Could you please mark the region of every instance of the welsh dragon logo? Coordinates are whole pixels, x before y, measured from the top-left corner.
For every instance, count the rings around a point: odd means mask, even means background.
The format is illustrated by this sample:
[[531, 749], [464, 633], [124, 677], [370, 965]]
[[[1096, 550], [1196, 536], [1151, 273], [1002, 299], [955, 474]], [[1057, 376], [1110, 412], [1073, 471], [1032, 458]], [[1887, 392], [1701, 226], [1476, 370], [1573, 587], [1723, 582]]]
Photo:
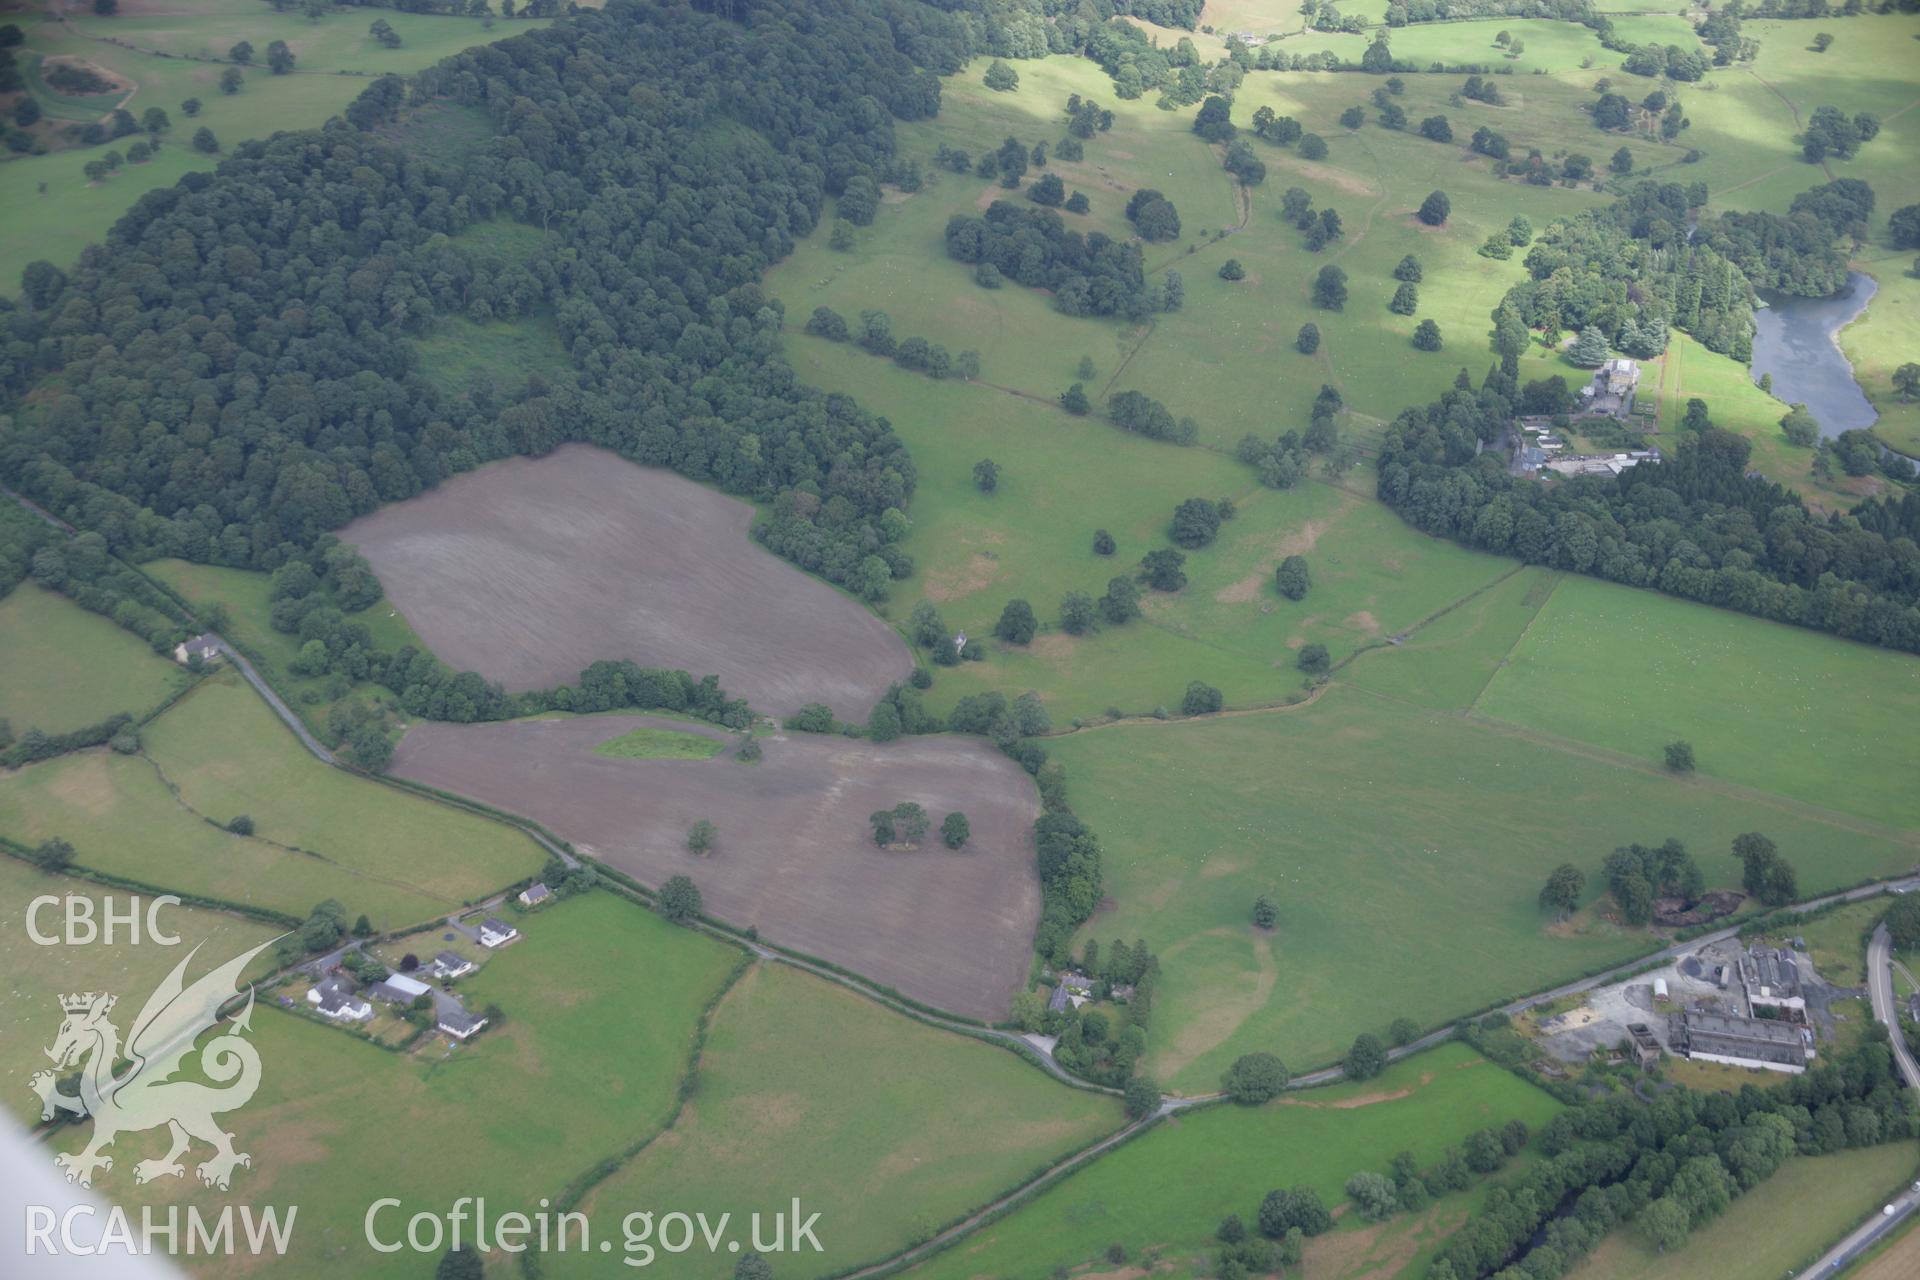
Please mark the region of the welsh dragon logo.
[[[196, 1041], [217, 1023], [220, 1007], [236, 995], [240, 973], [271, 939], [183, 987], [183, 974], [199, 948], [189, 953], [148, 998], [124, 1043], [109, 1016], [117, 1001], [112, 994], [90, 992], [60, 997], [64, 1018], [52, 1048], [45, 1050], [55, 1069], [36, 1072], [29, 1084], [42, 1101], [42, 1120], [51, 1120], [59, 1109], [93, 1121], [93, 1135], [83, 1150], [54, 1156], [69, 1181], [91, 1187], [95, 1170], [112, 1170], [113, 1158], [102, 1153], [121, 1134], [168, 1126], [171, 1147], [163, 1157], [141, 1161], [133, 1168], [136, 1184], [185, 1173], [180, 1160], [196, 1139], [214, 1147], [213, 1156], [197, 1167], [198, 1178], [209, 1187], [228, 1189], [235, 1166], [251, 1165], [250, 1155], [234, 1150], [233, 1135], [224, 1131], [215, 1117], [244, 1105], [257, 1091], [262, 1068], [256, 1047], [244, 1038], [255, 1002], [249, 985], [245, 1006], [222, 1033], [196, 1051]], [[214, 1084], [175, 1077], [188, 1055], [197, 1053], [199, 1073]], [[80, 1067], [78, 1096], [61, 1093], [56, 1075]]]

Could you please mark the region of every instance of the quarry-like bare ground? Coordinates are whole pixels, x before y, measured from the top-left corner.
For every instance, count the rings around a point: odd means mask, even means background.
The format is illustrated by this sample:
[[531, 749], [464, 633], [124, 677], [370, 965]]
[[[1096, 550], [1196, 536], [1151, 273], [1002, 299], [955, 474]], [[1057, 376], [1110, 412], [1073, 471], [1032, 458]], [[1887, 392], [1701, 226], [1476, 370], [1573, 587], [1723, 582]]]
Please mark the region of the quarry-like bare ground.
[[[764, 939], [840, 964], [930, 1005], [981, 1018], [1001, 1018], [1025, 982], [1041, 903], [1031, 836], [1040, 805], [1032, 783], [1020, 768], [981, 739], [946, 736], [905, 738], [883, 745], [828, 735], [782, 734], [762, 739], [765, 758], [751, 766], [734, 761], [732, 749], [705, 761], [599, 757], [592, 747], [642, 725], [727, 737], [723, 730], [649, 716], [617, 714], [485, 724], [423, 723], [406, 732], [390, 772], [528, 817], [651, 887], [684, 872], [700, 887], [708, 913], [737, 926], [756, 926]], [[933, 827], [914, 851], [881, 850], [871, 842], [868, 814], [905, 800], [923, 805]], [[972, 840], [959, 852], [947, 850], [938, 837], [939, 822], [954, 809], [967, 814]], [[688, 828], [704, 817], [719, 831], [713, 852], [697, 858], [685, 847]]]
[[570, 683], [594, 660], [616, 659], [719, 676], [724, 689], [764, 713], [783, 716], [810, 702], [826, 702], [844, 720], [863, 721], [885, 688], [912, 670], [911, 652], [887, 625], [855, 601], [771, 554], [748, 537], [753, 507], [661, 469], [640, 466], [594, 446], [571, 444], [543, 457], [498, 461], [357, 520], [340, 532], [369, 559], [391, 599], [431, 650], [456, 670], [473, 670], [515, 692]]

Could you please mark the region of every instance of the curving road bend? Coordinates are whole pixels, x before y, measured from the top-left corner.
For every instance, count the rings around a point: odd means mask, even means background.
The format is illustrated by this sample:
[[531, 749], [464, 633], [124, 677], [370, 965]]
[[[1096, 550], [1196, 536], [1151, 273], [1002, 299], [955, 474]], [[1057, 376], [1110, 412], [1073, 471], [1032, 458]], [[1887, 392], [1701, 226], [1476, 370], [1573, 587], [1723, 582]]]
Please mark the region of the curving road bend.
[[1891, 938], [1884, 922], [1876, 926], [1869, 943], [1867, 964], [1870, 1001], [1875, 1018], [1890, 1030], [1890, 1043], [1899, 1072], [1910, 1087], [1920, 1091], [1920, 1067], [1906, 1043], [1900, 1029], [1892, 975]]
[[[1896, 1068], [1910, 1088], [1920, 1090], [1920, 1067], [1905, 1042], [1900, 1029], [1892, 974], [1891, 939], [1884, 922], [1877, 926], [1869, 941], [1867, 960], [1869, 996], [1874, 1017], [1889, 1029]], [[1915, 1182], [1846, 1236], [1804, 1273], [1809, 1277], [1833, 1277], [1904, 1223], [1920, 1206], [1920, 1181]]]

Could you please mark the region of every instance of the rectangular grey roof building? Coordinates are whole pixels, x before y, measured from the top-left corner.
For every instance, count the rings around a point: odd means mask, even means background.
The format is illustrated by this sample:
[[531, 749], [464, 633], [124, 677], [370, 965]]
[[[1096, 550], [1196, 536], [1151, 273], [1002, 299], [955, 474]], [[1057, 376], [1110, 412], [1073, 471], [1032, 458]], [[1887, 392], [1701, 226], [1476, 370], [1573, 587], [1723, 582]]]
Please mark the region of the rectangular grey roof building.
[[1798, 1025], [1781, 1021], [1688, 1011], [1681, 1020], [1687, 1044], [1689, 1058], [1796, 1073], [1803, 1072], [1814, 1054], [1806, 1032]]

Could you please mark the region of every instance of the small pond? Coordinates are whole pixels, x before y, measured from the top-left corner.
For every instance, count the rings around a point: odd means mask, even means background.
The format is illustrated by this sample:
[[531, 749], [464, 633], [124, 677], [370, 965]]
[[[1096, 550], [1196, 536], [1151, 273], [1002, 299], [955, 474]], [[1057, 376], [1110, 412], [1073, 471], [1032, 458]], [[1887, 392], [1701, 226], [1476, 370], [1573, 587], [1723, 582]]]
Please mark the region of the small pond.
[[1756, 382], [1763, 374], [1772, 374], [1772, 394], [1783, 403], [1804, 403], [1820, 425], [1822, 435], [1831, 438], [1847, 430], [1869, 427], [1878, 419], [1837, 342], [1838, 331], [1861, 314], [1878, 288], [1874, 279], [1855, 271], [1843, 291], [1821, 299], [1762, 293], [1765, 306], [1756, 310], [1751, 373]]

